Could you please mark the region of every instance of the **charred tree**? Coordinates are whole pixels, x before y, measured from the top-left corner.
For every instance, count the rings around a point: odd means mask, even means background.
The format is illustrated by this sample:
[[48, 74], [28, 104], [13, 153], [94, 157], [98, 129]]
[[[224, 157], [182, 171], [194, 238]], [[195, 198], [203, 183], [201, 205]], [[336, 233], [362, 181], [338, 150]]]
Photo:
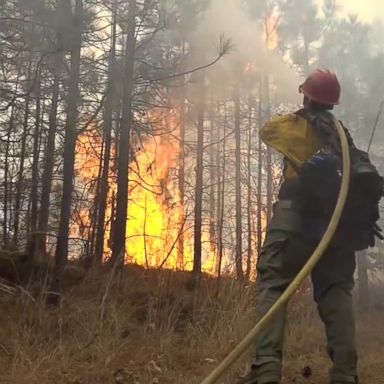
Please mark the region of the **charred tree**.
[[263, 146], [262, 141], [260, 135], [260, 131], [262, 124], [262, 105], [261, 98], [259, 98], [258, 111], [258, 124], [259, 128], [258, 143], [258, 161], [257, 184], [257, 254], [259, 258], [262, 246], [262, 236], [263, 224], [262, 220], [263, 202], [262, 194], [263, 180]]
[[33, 152], [32, 175], [32, 183], [30, 201], [31, 201], [30, 226], [30, 233], [35, 234], [37, 227], [38, 203], [38, 193], [39, 163], [40, 153], [39, 149], [40, 144], [41, 124], [41, 94], [40, 73], [37, 73], [37, 79], [35, 89], [36, 98], [35, 115], [35, 125], [33, 145]]
[[[267, 219], [267, 226], [272, 218], [273, 191], [273, 183], [272, 160], [272, 151], [270, 147], [267, 147], [266, 158], [267, 185], [266, 187], [267, 197], [266, 195], [267, 205], [266, 213]], [[264, 76], [264, 93], [263, 91], [264, 99], [264, 103], [265, 109], [263, 117], [264, 121], [269, 121], [271, 116], [270, 95], [269, 75], [266, 73]]]
[[[227, 112], [226, 104], [224, 102], [224, 122], [223, 127], [222, 148], [221, 165], [219, 161], [217, 162], [218, 166], [221, 170], [218, 179], [218, 183], [220, 187], [218, 189], [218, 231], [217, 239], [218, 243], [218, 261], [217, 265], [218, 287], [218, 292], [222, 271], [222, 265], [224, 253], [223, 238], [224, 219], [225, 197], [226, 190], [225, 187], [226, 160], [226, 144]], [[220, 159], [220, 153], [218, 150], [218, 160]]]
[[[60, 218], [56, 251], [55, 256], [55, 269], [59, 272], [66, 266], [68, 258], [68, 240], [73, 187], [75, 148], [77, 135], [78, 107], [80, 100], [79, 83], [81, 54], [83, 15], [83, 0], [76, 0], [75, 8], [75, 12], [72, 18], [72, 24], [73, 42], [70, 50], [71, 54], [71, 61], [69, 83], [69, 88], [67, 98], [67, 118], [65, 128], [63, 165], [63, 192], [60, 211]], [[71, 1], [65, 3], [70, 14], [71, 11]]]
[[[217, 245], [216, 256], [216, 273], [219, 277], [220, 267], [220, 254], [219, 250], [220, 246], [220, 241], [222, 244], [222, 238], [219, 236], [222, 236], [222, 221], [221, 223], [222, 216], [221, 211], [222, 213], [222, 168], [221, 164], [222, 158], [221, 154], [222, 150], [221, 143], [221, 130], [220, 132], [221, 124], [217, 122], [216, 127], [216, 134], [217, 142], [215, 146], [215, 151], [217, 172], [216, 177], [217, 182], [216, 195], [217, 193], [216, 202], [216, 241]], [[220, 115], [222, 105], [218, 104], [218, 111]], [[225, 130], [226, 119], [223, 125]], [[225, 131], [223, 135], [225, 136]], [[225, 142], [225, 138], [223, 139]]]
[[98, 170], [96, 178], [96, 184], [92, 207], [91, 217], [87, 239], [86, 244], [84, 251], [84, 264], [88, 267], [92, 265], [94, 261], [95, 255], [95, 245], [97, 233], [97, 229], [99, 214], [99, 204], [101, 188], [103, 169], [105, 145], [106, 137], [103, 133], [100, 149], [100, 153], [98, 166]]
[[216, 225], [215, 209], [216, 207], [216, 197], [217, 175], [216, 155], [215, 150], [215, 141], [217, 140], [215, 124], [215, 107], [212, 99], [210, 110], [210, 139], [209, 156], [210, 160], [209, 167], [210, 180], [209, 197], [209, 228], [210, 256], [215, 255], [217, 250]]
[[252, 235], [252, 200], [252, 179], [251, 175], [252, 169], [251, 165], [252, 145], [252, 137], [253, 131], [252, 127], [253, 115], [253, 109], [252, 98], [249, 98], [248, 107], [248, 131], [247, 164], [247, 236], [248, 234], [247, 241], [248, 245], [247, 254], [247, 258], [246, 277], [248, 281], [251, 273], [252, 257], [253, 252]]
[[[24, 180], [24, 172], [26, 156], [26, 150], [27, 138], [29, 131], [30, 104], [31, 99], [30, 94], [28, 94], [25, 99], [24, 110], [23, 128], [23, 132], [21, 141], [20, 158], [20, 162], [19, 166], [17, 182], [16, 186], [15, 207], [14, 213], [13, 236], [13, 242], [16, 247], [18, 243], [19, 230], [19, 226], [21, 210], [21, 205], [22, 195]], [[27, 80], [28, 85], [31, 80], [31, 74], [32, 60], [30, 60], [28, 69]]]
[[244, 275], [243, 277], [242, 254], [242, 205], [241, 182], [241, 137], [240, 94], [239, 85], [236, 85], [234, 97], [235, 109], [235, 141], [236, 145], [235, 150], [235, 187], [236, 193], [235, 197], [236, 203], [236, 251], [235, 256], [236, 274], [238, 281], [242, 282]]
[[127, 210], [128, 206], [128, 171], [130, 155], [130, 140], [132, 124], [132, 104], [134, 84], [134, 67], [135, 57], [136, 35], [135, 37], [136, 25], [135, 19], [136, 13], [136, 0], [130, 0], [128, 8], [128, 16], [125, 55], [122, 106], [122, 115], [120, 123], [118, 159], [117, 184], [117, 191], [116, 212], [112, 250], [111, 263], [117, 263], [122, 266], [124, 263], [126, 236]]
[[194, 245], [193, 275], [195, 283], [199, 282], [201, 276], [202, 260], [202, 224], [203, 226], [202, 217], [203, 193], [203, 167], [204, 145], [204, 130], [205, 108], [205, 92], [204, 77], [202, 74], [200, 78], [197, 106], [197, 156], [196, 171], [195, 194], [195, 200]]
[[[183, 211], [183, 214], [181, 218], [180, 226], [182, 226], [185, 220], [184, 216], [185, 192], [185, 138], [186, 116], [186, 102], [185, 104], [186, 92], [185, 80], [183, 76], [180, 95], [180, 108], [179, 147], [179, 170], [178, 179], [179, 201], [180, 206]], [[178, 241], [177, 248], [177, 264], [178, 268], [183, 268], [184, 264], [184, 231], [181, 231]]]
[[66, 41], [67, 37], [66, 28], [70, 18], [70, 9], [66, 0], [62, 0], [57, 2], [57, 8], [55, 14], [55, 20], [56, 26], [55, 35], [57, 52], [53, 55], [50, 64], [50, 70], [53, 75], [52, 91], [50, 97], [51, 100], [49, 110], [47, 139], [44, 151], [41, 192], [39, 208], [37, 220], [37, 231], [30, 236], [27, 251], [31, 262], [38, 265], [46, 256], [46, 248], [48, 232], [50, 205], [50, 199], [52, 187], [52, 182], [55, 158], [55, 143], [57, 131], [58, 119], [58, 112], [60, 88], [60, 84], [64, 62], [64, 52], [67, 47]]
[[61, 72], [63, 64], [63, 53], [59, 52], [55, 57], [52, 64], [54, 73], [51, 101], [49, 113], [48, 132], [47, 142], [44, 153], [45, 153], [42, 178], [42, 185], [38, 217], [37, 232], [31, 235], [28, 253], [31, 261], [36, 264], [40, 263], [46, 254], [46, 247], [48, 227], [50, 203], [50, 198], [52, 186], [52, 180], [54, 164], [55, 146], [55, 139], [57, 131], [57, 120], [59, 99], [59, 95]]
[[116, 60], [116, 40], [117, 18], [117, 0], [115, 0], [113, 6], [113, 14], [111, 38], [111, 48], [109, 56], [109, 65], [108, 84], [107, 95], [104, 114], [104, 154], [102, 168], [102, 173], [100, 183], [100, 190], [98, 202], [98, 218], [96, 231], [95, 252], [95, 263], [102, 264], [103, 255], [105, 232], [105, 221], [107, 205], [108, 189], [108, 179], [110, 167], [112, 136], [113, 112], [113, 107], [115, 83], [114, 75]]
[[4, 192], [3, 201], [3, 245], [4, 249], [7, 249], [9, 241], [9, 224], [8, 220], [9, 216], [9, 207], [11, 204], [11, 200], [9, 184], [9, 172], [10, 164], [9, 157], [10, 151], [11, 135], [14, 129], [15, 110], [15, 106], [12, 106], [10, 114], [7, 132], [6, 139], [5, 151], [4, 166], [4, 175], [3, 188]]

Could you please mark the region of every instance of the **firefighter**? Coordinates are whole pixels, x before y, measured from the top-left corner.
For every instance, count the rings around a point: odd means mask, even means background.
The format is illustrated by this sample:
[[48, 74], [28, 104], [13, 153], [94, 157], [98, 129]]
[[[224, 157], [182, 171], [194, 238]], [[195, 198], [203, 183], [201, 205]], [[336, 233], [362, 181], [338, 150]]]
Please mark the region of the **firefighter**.
[[[273, 214], [257, 265], [258, 316], [260, 319], [280, 296], [301, 269], [312, 253], [324, 233], [333, 209], [332, 202], [336, 201], [339, 185], [341, 162], [341, 152], [340, 143], [333, 125], [331, 111], [339, 103], [341, 87], [335, 74], [328, 70], [318, 69], [313, 72], [300, 87], [300, 91], [304, 96], [304, 105], [302, 109], [293, 114], [275, 117], [261, 129], [261, 137], [265, 144], [280, 152], [284, 157], [284, 179], [279, 194], [279, 198], [273, 209]], [[352, 297], [355, 267], [355, 250], [359, 248], [351, 241], [351, 233], [347, 234], [347, 239], [341, 227], [333, 242], [312, 273], [314, 299], [326, 330], [328, 352], [333, 364], [329, 372], [330, 384], [357, 384], [357, 358], [355, 342], [355, 324]], [[248, 375], [240, 380], [238, 384], [281, 384], [284, 331], [286, 319], [286, 308], [283, 308], [257, 339], [251, 369]], [[355, 148], [349, 135], [350, 150]]]

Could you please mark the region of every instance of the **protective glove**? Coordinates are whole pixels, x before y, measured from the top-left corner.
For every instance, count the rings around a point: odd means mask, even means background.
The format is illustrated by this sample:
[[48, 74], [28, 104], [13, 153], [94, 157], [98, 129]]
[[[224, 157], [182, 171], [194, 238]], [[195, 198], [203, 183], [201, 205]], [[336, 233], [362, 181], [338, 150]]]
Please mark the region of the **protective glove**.
[[337, 163], [335, 157], [328, 154], [322, 153], [319, 153], [312, 155], [307, 161], [304, 166], [304, 168], [308, 168], [312, 171], [319, 172], [329, 172], [333, 173], [338, 170], [337, 169]]

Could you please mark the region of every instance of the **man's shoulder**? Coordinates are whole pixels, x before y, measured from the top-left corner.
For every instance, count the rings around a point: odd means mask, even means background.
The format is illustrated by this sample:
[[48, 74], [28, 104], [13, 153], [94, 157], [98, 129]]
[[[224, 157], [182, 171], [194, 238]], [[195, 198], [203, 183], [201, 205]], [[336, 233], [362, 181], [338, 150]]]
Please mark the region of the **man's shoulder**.
[[294, 125], [299, 125], [304, 123], [305, 119], [298, 114], [296, 113], [290, 113], [288, 114], [282, 114], [273, 116], [270, 121], [269, 121], [265, 124], [264, 129], [268, 130], [269, 129], [289, 129], [293, 128]]
[[299, 116], [295, 113], [283, 114], [279, 114], [272, 117], [270, 122], [280, 122], [291, 121], [295, 121], [297, 120]]
[[294, 113], [289, 114], [279, 115], [274, 116], [271, 120], [262, 127], [261, 132], [261, 136], [263, 140], [267, 143], [271, 143], [277, 140], [287, 142], [296, 142], [296, 140], [302, 137], [305, 137], [308, 129], [308, 125], [307, 121], [303, 118]]

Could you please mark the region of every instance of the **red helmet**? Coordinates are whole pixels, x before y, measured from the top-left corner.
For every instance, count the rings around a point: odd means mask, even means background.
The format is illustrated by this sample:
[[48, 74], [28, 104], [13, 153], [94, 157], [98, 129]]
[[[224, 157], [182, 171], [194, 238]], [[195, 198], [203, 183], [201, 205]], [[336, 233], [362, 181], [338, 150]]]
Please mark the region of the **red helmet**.
[[303, 84], [299, 88], [300, 92], [307, 96], [311, 100], [322, 104], [329, 105], [335, 105], [339, 104], [340, 99], [341, 89], [340, 84], [335, 74], [327, 69], [317, 69], [310, 74]]

